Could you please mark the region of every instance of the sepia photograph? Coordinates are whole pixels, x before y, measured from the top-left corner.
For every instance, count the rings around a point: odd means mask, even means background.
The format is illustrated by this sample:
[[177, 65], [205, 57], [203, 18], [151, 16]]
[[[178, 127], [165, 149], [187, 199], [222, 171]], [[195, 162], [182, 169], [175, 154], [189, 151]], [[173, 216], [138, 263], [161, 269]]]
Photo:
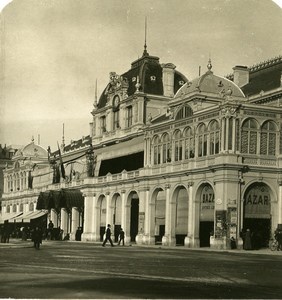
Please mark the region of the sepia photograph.
[[282, 299], [282, 0], [0, 0], [0, 299]]

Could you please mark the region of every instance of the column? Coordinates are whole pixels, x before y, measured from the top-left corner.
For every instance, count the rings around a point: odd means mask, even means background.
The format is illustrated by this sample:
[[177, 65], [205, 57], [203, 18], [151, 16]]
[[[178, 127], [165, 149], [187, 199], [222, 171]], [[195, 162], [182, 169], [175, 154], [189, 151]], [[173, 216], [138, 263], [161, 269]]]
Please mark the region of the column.
[[222, 118], [221, 121], [221, 152], [224, 152], [225, 140], [225, 118]]
[[153, 245], [155, 244], [155, 235], [154, 231], [155, 227], [155, 201], [151, 198], [150, 200], [150, 192], [149, 187], [146, 191], [146, 195], [145, 212], [146, 212], [145, 219], [145, 233], [143, 238], [144, 244]]
[[188, 222], [187, 237], [185, 237], [184, 244], [185, 246], [189, 247], [193, 247], [194, 243], [194, 218], [193, 193], [193, 188], [194, 182], [188, 182], [188, 205]]
[[145, 236], [145, 225], [146, 211], [147, 195], [147, 188], [143, 188], [145, 189], [139, 191], [139, 207], [138, 226], [138, 233], [136, 237], [136, 244], [143, 244]]
[[236, 119], [234, 116], [232, 119], [232, 152], [235, 153], [236, 151]]
[[[113, 225], [113, 219], [111, 203], [110, 198], [110, 192], [106, 192], [106, 226], [107, 228], [107, 224]], [[112, 227], [112, 234], [114, 229]]]
[[62, 231], [63, 229], [63, 234], [62, 238], [64, 238], [69, 232], [68, 223], [69, 219], [68, 221], [69, 216], [67, 210], [65, 208], [61, 208], [61, 223], [60, 227]]
[[278, 182], [279, 186], [278, 201], [278, 217], [277, 224], [282, 224], [282, 180], [281, 180]]
[[172, 233], [176, 230], [172, 227], [171, 220], [172, 219], [171, 217], [173, 214], [172, 209], [172, 205], [173, 207], [174, 203], [170, 198], [170, 184], [166, 184], [165, 188], [166, 192], [166, 210], [165, 217], [166, 215], [165, 226], [165, 234], [162, 239], [162, 245], [173, 246], [177, 245], [176, 244], [175, 234]]
[[225, 150], [228, 151], [229, 149], [229, 144], [228, 146], [229, 140], [229, 118], [224, 119], [226, 120], [226, 124], [225, 137]]
[[75, 240], [75, 238], [76, 232], [79, 226], [79, 212], [77, 208], [76, 207], [72, 207], [72, 211], [71, 212], [72, 216], [71, 223], [71, 227], [70, 240]]
[[53, 223], [54, 224], [54, 228], [59, 228], [57, 227], [61, 224], [58, 224], [58, 216], [57, 212], [53, 209], [51, 209], [50, 215], [50, 219]]
[[84, 193], [84, 225], [82, 237], [82, 241], [94, 241], [96, 238], [94, 228], [94, 222], [96, 218], [95, 212], [96, 194], [91, 191], [87, 191], [85, 192]]

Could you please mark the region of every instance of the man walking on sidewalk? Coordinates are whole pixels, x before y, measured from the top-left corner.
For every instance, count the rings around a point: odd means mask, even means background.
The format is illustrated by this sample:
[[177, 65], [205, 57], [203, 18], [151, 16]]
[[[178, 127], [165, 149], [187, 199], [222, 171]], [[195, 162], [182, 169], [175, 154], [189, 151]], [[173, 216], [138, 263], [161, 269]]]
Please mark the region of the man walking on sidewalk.
[[111, 226], [109, 223], [107, 226], [106, 233], [106, 237], [102, 245], [104, 248], [106, 243], [108, 240], [113, 248], [114, 247], [111, 237]]

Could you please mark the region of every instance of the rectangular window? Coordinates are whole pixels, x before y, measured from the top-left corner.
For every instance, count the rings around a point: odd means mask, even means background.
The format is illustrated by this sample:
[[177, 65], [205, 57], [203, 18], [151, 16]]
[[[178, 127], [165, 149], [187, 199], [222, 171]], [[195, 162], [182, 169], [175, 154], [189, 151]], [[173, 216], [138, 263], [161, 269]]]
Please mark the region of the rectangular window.
[[114, 119], [113, 126], [113, 130], [115, 130], [119, 128], [120, 128], [119, 121], [119, 110], [118, 110], [114, 112]]
[[131, 127], [132, 125], [133, 114], [132, 110], [132, 106], [129, 106], [127, 109], [127, 127]]
[[106, 132], [106, 117], [104, 116], [100, 118], [101, 133], [102, 134]]

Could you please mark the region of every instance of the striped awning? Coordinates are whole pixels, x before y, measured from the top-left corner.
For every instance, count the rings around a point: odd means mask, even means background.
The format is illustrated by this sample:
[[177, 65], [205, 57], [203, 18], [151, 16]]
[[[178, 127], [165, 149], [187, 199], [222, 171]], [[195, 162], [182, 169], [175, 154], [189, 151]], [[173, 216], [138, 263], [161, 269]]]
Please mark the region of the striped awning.
[[14, 222], [19, 223], [24, 222], [29, 223], [32, 219], [36, 219], [45, 215], [49, 212], [47, 211], [39, 210], [41, 211], [36, 210], [38, 211], [27, 212], [23, 214], [12, 219], [11, 222]]
[[23, 212], [14, 212], [12, 213], [8, 213], [0, 215], [0, 224], [2, 224], [6, 221], [11, 222], [12, 219], [18, 216], [23, 214]]

